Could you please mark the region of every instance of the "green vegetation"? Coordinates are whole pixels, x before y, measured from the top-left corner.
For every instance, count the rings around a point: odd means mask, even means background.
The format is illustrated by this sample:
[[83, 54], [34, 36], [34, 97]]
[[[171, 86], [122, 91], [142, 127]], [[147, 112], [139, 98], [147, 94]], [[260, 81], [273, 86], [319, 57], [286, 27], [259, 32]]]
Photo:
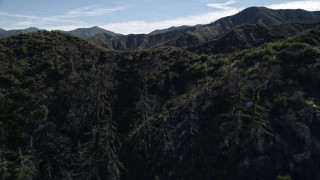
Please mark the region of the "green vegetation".
[[320, 73], [320, 28], [316, 27], [287, 40], [269, 43], [265, 43], [261, 46], [230, 54], [210, 55], [193, 53], [181, 48], [162, 47], [132, 52], [119, 52], [107, 51], [80, 39], [56, 32], [40, 32], [16, 36], [0, 40], [0, 179], [262, 179], [316, 179], [320, 170], [320, 132], [320, 98], [319, 93]]

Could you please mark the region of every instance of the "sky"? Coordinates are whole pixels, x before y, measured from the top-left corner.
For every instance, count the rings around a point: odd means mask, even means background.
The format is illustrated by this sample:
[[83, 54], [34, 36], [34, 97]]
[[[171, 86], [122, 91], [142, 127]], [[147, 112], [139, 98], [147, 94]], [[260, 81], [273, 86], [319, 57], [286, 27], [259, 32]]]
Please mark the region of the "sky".
[[254, 6], [263, 6], [275, 9], [303, 9], [311, 11], [320, 10], [320, 0], [0, 0], [0, 27], [7, 30], [14, 29], [22, 29], [30, 27], [35, 27], [48, 30], [72, 30], [78, 28], [86, 28], [96, 26], [118, 33], [124, 34], [139, 33], [148, 33], [157, 29], [163, 29], [175, 26], [188, 25], [207, 24], [223, 17], [235, 14], [247, 7]]

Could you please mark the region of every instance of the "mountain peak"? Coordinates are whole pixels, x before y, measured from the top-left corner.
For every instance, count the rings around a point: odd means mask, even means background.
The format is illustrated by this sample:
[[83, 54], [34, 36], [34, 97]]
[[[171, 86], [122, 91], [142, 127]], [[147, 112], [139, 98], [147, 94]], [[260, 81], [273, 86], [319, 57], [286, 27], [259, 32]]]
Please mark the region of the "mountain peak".
[[28, 32], [36, 32], [40, 30], [41, 29], [39, 29], [35, 27], [30, 27], [26, 29], [24, 29]]
[[104, 29], [99, 27], [99, 26], [94, 26], [89, 29]]
[[252, 6], [254, 7], [250, 7], [243, 10], [238, 13], [240, 15], [256, 16], [258, 15], [260, 16], [264, 13], [270, 11], [274, 11], [274, 10], [266, 8], [267, 7], [260, 7]]
[[116, 36], [120, 35], [113, 32], [106, 30], [97, 26], [92, 26], [94, 27], [86, 28], [80, 28], [70, 31], [67, 32], [70, 34], [76, 36], [80, 38], [87, 39], [91, 38], [96, 35], [98, 34], [105, 33], [111, 36]]
[[253, 7], [249, 7], [243, 10], [244, 11], [259, 11], [270, 10], [272, 10], [263, 6], [251, 6]]
[[94, 26], [90, 27], [87, 28], [85, 27], [78, 28], [71, 31], [80, 30], [97, 30], [95, 29], [102, 30], [106, 30], [104, 29], [103, 29], [97, 26]]

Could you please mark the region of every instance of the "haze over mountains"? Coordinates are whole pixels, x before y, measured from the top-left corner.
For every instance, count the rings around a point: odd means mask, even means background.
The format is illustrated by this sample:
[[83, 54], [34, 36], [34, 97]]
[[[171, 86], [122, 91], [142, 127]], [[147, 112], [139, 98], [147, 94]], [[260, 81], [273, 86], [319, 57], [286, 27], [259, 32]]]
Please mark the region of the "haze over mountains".
[[83, 179], [137, 180], [146, 179], [222, 179], [254, 180], [259, 179], [320, 179], [320, 27], [320, 13], [301, 10], [275, 10], [253, 7], [244, 10], [233, 16], [223, 18], [210, 24], [190, 27], [185, 26], [153, 31], [149, 34], [120, 35], [97, 27], [76, 29], [72, 31], [48, 31], [31, 28], [24, 30], [0, 31], [0, 80], [0, 179], [36, 180]]

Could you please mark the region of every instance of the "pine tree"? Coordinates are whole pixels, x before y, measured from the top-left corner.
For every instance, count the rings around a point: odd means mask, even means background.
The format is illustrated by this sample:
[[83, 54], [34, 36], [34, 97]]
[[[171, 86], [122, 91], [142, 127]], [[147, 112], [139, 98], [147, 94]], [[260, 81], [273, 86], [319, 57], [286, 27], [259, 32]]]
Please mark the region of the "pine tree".
[[252, 98], [253, 104], [251, 108], [251, 113], [250, 117], [251, 121], [251, 137], [252, 137], [258, 132], [256, 131], [260, 131], [266, 134], [271, 135], [273, 134], [270, 131], [270, 126], [269, 122], [265, 119], [267, 109], [259, 105], [260, 97], [260, 93], [263, 88], [263, 86], [260, 87], [256, 88], [253, 93], [253, 97]]
[[10, 179], [11, 175], [10, 171], [9, 173], [10, 167], [13, 163], [7, 160], [5, 156], [2, 154], [2, 150], [0, 148], [0, 176], [2, 180], [5, 180]]
[[154, 120], [154, 119], [151, 115], [155, 110], [156, 103], [156, 99], [153, 98], [149, 96], [148, 92], [147, 85], [144, 85], [142, 90], [141, 91], [140, 97], [138, 101], [136, 102], [134, 112], [135, 110], [134, 123], [134, 129], [132, 133], [131, 134], [133, 137], [135, 142], [135, 150], [139, 157], [143, 155], [147, 157], [147, 158], [150, 157], [151, 137], [152, 135], [155, 131], [156, 130], [153, 124]]

